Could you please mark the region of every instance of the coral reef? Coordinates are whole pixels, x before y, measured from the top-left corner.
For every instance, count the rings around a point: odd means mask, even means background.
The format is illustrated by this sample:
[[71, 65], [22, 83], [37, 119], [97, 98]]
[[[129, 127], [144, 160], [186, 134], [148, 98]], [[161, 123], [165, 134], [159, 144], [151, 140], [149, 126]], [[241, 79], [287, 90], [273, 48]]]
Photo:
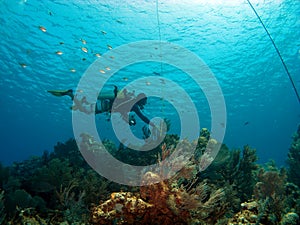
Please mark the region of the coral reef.
[[[197, 142], [190, 142], [186, 140], [179, 140], [178, 135], [168, 134], [160, 145], [148, 152], [139, 152], [122, 145], [117, 148], [114, 143], [108, 140], [103, 141], [106, 150], [118, 159], [126, 163], [137, 165], [148, 165], [155, 162], [158, 166], [152, 171], [142, 171], [141, 187], [130, 187], [111, 182], [102, 177], [89, 167], [81, 155], [76, 144], [75, 140], [71, 139], [64, 143], [57, 143], [52, 153], [46, 152], [40, 157], [33, 157], [22, 162], [17, 162], [7, 168], [0, 164], [0, 224], [47, 224], [51, 225], [86, 224], [224, 224], [251, 224], [292, 225], [299, 224], [300, 205], [299, 173], [300, 169], [300, 127], [295, 135], [288, 156], [288, 168], [277, 168], [273, 160], [264, 166], [256, 164], [257, 158], [256, 151], [247, 145], [240, 149], [230, 150], [223, 144], [216, 158], [212, 161], [210, 150], [220, 143], [210, 137], [208, 129], [202, 129]], [[87, 150], [87, 154], [102, 154], [103, 147], [87, 134], [82, 134], [82, 146]], [[196, 149], [193, 155], [187, 154], [192, 149]], [[212, 164], [206, 168], [207, 162]]]
[[112, 194], [110, 199], [97, 206], [92, 209], [92, 214], [91, 223], [94, 224], [175, 224], [187, 224], [195, 222], [200, 223], [213, 224], [225, 214], [227, 206], [225, 199], [225, 192], [221, 189], [211, 191], [206, 183], [201, 183], [195, 188], [187, 190], [183, 187], [174, 186], [174, 184], [167, 181], [163, 181], [156, 183], [152, 183], [160, 180], [159, 175], [148, 171], [144, 176], [142, 183], [148, 184], [151, 183], [151, 185], [141, 186], [139, 193], [118, 192]]
[[254, 188], [254, 197], [259, 204], [259, 211], [258, 218], [260, 223], [267, 224], [277, 224], [281, 221], [287, 221], [287, 214], [291, 212], [295, 213], [295, 214], [299, 213], [299, 188], [291, 183], [287, 183], [287, 176], [285, 168], [279, 170], [271, 166], [271, 170], [267, 171], [264, 169], [260, 169], [258, 175], [258, 181]]
[[263, 225], [275, 224], [284, 225], [296, 225], [300, 222], [298, 213], [293, 212], [289, 212], [283, 215], [283, 216], [281, 220], [277, 220], [270, 214], [268, 219], [262, 219], [260, 216], [261, 208], [261, 204], [255, 201], [251, 201], [253, 202], [246, 202], [241, 204], [241, 211], [237, 213], [228, 221], [228, 225]]
[[234, 216], [229, 222], [228, 224], [268, 224], [272, 225], [283, 224], [298, 224], [299, 217], [297, 213], [299, 209], [299, 188], [295, 185], [291, 183], [287, 183], [287, 177], [285, 169], [277, 169], [272, 161], [271, 164], [267, 164], [267, 170], [262, 168], [259, 171], [257, 175], [257, 182], [253, 191], [253, 198], [252, 202], [241, 203], [241, 211]]
[[0, 167], [0, 171], [2, 175], [0, 188], [4, 190], [3, 196], [5, 209], [3, 210], [3, 214], [8, 215], [4, 218], [6, 223], [17, 224], [25, 224], [25, 221], [31, 220], [31, 224], [41, 224], [42, 218], [46, 218], [44, 224], [58, 224], [65, 221], [73, 224], [77, 222], [80, 223], [88, 221], [89, 215], [88, 209], [90, 205], [108, 197], [109, 195], [109, 182], [97, 174], [86, 164], [78, 150], [75, 140], [68, 140], [65, 144], [59, 143], [54, 147], [53, 153], [46, 152], [40, 157], [33, 157], [22, 162], [16, 162], [8, 169], [4, 167]]
[[[192, 146], [185, 140], [179, 142], [175, 153], [174, 145], [168, 148], [166, 144], [161, 145], [161, 153], [158, 158], [158, 163], [161, 169], [157, 171], [149, 171], [144, 174], [139, 192], [127, 193], [129, 192], [121, 192], [112, 194], [110, 199], [99, 205], [93, 208], [91, 222], [94, 224], [140, 224], [144, 223], [149, 224], [181, 224], [198, 223], [215, 224], [217, 220], [224, 216], [228, 208], [227, 199], [224, 189], [213, 186], [209, 186], [206, 181], [198, 182], [197, 173], [197, 161], [192, 158], [187, 161], [184, 152]], [[182, 168], [172, 178], [162, 181], [161, 177], [165, 177], [176, 168]], [[165, 160], [171, 153], [176, 154], [175, 160], [167, 163]]]
[[285, 193], [284, 189], [285, 189], [284, 185], [286, 180], [286, 175], [284, 170], [278, 171], [266, 171], [263, 169], [261, 169], [258, 174], [258, 181], [254, 189], [254, 196], [256, 200], [259, 204], [259, 221], [264, 224], [276, 224], [276, 222], [281, 220], [282, 214], [285, 207], [284, 204]]

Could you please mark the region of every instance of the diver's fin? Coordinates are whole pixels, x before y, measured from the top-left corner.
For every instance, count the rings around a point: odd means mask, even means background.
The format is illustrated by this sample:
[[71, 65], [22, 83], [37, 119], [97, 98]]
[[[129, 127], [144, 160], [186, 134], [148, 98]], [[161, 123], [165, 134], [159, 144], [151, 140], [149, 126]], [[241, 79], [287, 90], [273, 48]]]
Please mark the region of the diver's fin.
[[71, 89], [67, 90], [47, 90], [47, 92], [48, 92], [55, 96], [59, 96], [58, 97], [67, 95], [71, 97], [72, 99], [73, 94], [73, 90]]

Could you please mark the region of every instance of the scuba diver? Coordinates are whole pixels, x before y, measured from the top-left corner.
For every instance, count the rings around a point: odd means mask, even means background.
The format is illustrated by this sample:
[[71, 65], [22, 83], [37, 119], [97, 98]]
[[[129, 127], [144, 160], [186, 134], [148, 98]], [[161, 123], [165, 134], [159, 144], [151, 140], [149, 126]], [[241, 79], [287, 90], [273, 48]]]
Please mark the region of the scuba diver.
[[150, 121], [141, 111], [147, 103], [147, 97], [143, 92], [135, 96], [134, 91], [132, 94], [125, 89], [119, 92], [117, 86], [114, 85], [113, 95], [103, 95], [99, 94], [96, 104], [92, 104], [88, 102], [85, 96], [80, 99], [75, 95], [72, 89], [66, 90], [48, 90], [48, 92], [55, 96], [61, 97], [62, 96], [69, 96], [74, 103], [74, 105], [70, 108], [73, 110], [78, 110], [85, 113], [90, 114], [94, 112], [95, 114], [119, 112], [123, 120], [127, 122], [131, 126], [136, 125], [136, 121], [133, 115], [130, 115], [130, 112], [134, 112], [143, 122], [150, 125], [155, 128], [155, 124]]

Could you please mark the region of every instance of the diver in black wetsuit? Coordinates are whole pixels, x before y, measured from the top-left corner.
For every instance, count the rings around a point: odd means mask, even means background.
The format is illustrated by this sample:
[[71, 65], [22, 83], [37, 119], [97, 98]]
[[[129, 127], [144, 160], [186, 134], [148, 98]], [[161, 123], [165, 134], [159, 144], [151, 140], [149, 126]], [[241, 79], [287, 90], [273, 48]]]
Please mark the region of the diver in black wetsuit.
[[[134, 112], [141, 120], [147, 124], [151, 125], [152, 127], [156, 127], [141, 111], [147, 103], [147, 96], [143, 93], [138, 94], [135, 98], [134, 93], [128, 93], [126, 89], [119, 92], [117, 86], [114, 87], [113, 95], [107, 96], [103, 96], [99, 95], [98, 100], [96, 104], [97, 105], [88, 103], [85, 96], [80, 100], [75, 96], [72, 89], [62, 91], [58, 90], [49, 90], [48, 92], [56, 96], [63, 96], [67, 95], [71, 97], [75, 105], [71, 107], [74, 110], [78, 110], [85, 113], [89, 114], [95, 111], [95, 114], [99, 114], [107, 112], [109, 113], [114, 112], [119, 112], [124, 120], [131, 126], [136, 124], [134, 117], [127, 115], [131, 112]], [[133, 106], [130, 108], [131, 104]], [[85, 107], [88, 106], [88, 108]]]

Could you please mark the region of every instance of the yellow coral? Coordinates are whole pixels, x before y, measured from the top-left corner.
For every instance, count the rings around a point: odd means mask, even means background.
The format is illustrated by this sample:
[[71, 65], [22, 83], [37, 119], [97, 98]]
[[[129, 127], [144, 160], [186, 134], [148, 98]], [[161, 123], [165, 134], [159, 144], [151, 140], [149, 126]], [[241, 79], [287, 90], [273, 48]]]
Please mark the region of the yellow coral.
[[258, 203], [254, 201], [252, 202], [246, 202], [241, 204], [242, 210], [236, 214], [235, 214], [233, 218], [229, 220], [228, 225], [244, 225], [242, 224], [252, 225], [250, 224], [257, 225], [255, 224], [261, 225], [258, 220]]
[[216, 141], [218, 140], [212, 139], [211, 138], [208, 142], [208, 143], [209, 146], [213, 146], [219, 143]]

